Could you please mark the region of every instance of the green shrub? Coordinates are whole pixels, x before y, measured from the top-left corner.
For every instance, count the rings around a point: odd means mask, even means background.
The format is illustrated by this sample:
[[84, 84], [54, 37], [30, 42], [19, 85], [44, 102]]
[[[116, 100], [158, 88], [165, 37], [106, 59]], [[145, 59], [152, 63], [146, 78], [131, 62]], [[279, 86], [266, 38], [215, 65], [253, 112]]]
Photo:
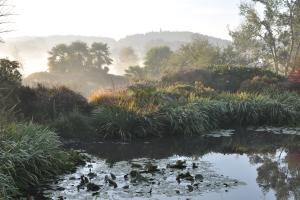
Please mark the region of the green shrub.
[[300, 112], [300, 94], [296, 92], [283, 92], [281, 91], [280, 93], [276, 91], [274, 92], [273, 90], [269, 91], [267, 90], [264, 92], [266, 96], [269, 96], [269, 98], [274, 99], [278, 102], [282, 103], [285, 107], [296, 112]]
[[46, 128], [42, 126], [31, 124], [24, 125], [22, 124], [11, 124], [0, 130], [0, 198], [8, 199], [14, 197], [19, 194], [21, 194], [38, 185], [44, 180], [54, 175], [57, 175], [69, 169], [74, 166], [67, 153], [63, 152], [60, 148], [60, 144], [56, 134], [50, 131]]
[[232, 120], [229, 122], [232, 127], [233, 124], [246, 126], [253, 125], [275, 125], [273, 126], [281, 125], [285, 125], [298, 123], [298, 119], [299, 113], [294, 110], [294, 106], [298, 105], [295, 101], [290, 105], [283, 103], [280, 99], [272, 98], [267, 95], [260, 95], [248, 93], [240, 93], [234, 94], [224, 93], [213, 98], [226, 103], [228, 108], [228, 118]]
[[295, 111], [295, 106], [289, 106], [289, 104], [296, 105], [298, 100], [295, 98], [286, 99], [289, 97], [283, 98], [272, 98], [266, 95], [258, 95], [246, 93], [232, 94], [224, 93], [219, 95], [210, 97], [200, 97], [189, 103], [181, 105], [171, 105], [163, 107], [159, 112], [154, 112], [146, 115], [142, 115], [136, 112], [125, 110], [118, 107], [103, 107], [95, 116], [95, 122], [99, 134], [110, 137], [129, 138], [150, 136], [155, 134], [158, 135], [179, 134], [187, 135], [204, 134], [211, 130], [222, 128], [232, 128], [240, 126], [252, 126], [269, 125], [278, 126], [299, 124], [299, 112]]
[[196, 90], [194, 86], [190, 84], [180, 83], [181, 82], [177, 82], [173, 84], [164, 88], [164, 92], [165, 91], [174, 95], [186, 97], [188, 97], [190, 94], [191, 93], [195, 92]]
[[278, 75], [271, 71], [259, 68], [241, 67], [232, 67], [216, 66], [212, 66], [207, 69], [212, 73], [212, 79], [209, 86], [218, 90], [235, 92], [239, 89], [243, 81], [247, 80], [251, 80], [255, 77], [264, 77], [271, 80], [272, 79], [283, 80], [284, 78]]
[[142, 84], [137, 84], [133, 85], [128, 88], [128, 92], [129, 96], [131, 96], [133, 101], [133, 105], [132, 106], [141, 108], [145, 108], [148, 105], [157, 105], [161, 103], [161, 97], [159, 92], [158, 91], [158, 87], [155, 85], [151, 83], [144, 83]]
[[[261, 94], [244, 92], [234, 93], [218, 93], [206, 87], [199, 83], [192, 85], [178, 83], [172, 86], [163, 87], [159, 88], [153, 93], [132, 98], [127, 103], [122, 105], [100, 106], [94, 117], [94, 125], [100, 135], [111, 137], [127, 138], [144, 137], [155, 135], [181, 134], [185, 135], [204, 134], [209, 131], [221, 128], [232, 128], [239, 127], [269, 125], [273, 126], [294, 125], [298, 125], [300, 121], [300, 96], [296, 93], [287, 92], [279, 93], [278, 90], [264, 90]], [[144, 99], [142, 105], [139, 98]], [[151, 98], [158, 97], [155, 101]]]
[[91, 137], [95, 136], [93, 127], [91, 125], [91, 121], [90, 117], [84, 115], [78, 112], [74, 111], [73, 112], [66, 114], [62, 114], [50, 124], [50, 128], [51, 126], [55, 131], [60, 136], [64, 138], [83, 138], [88, 139]]
[[162, 78], [162, 82], [165, 84], [173, 84], [177, 82], [187, 83], [192, 84], [197, 81], [201, 82], [207, 87], [217, 90], [221, 91], [225, 91], [236, 92], [241, 86], [242, 82], [247, 80], [251, 80], [257, 76], [261, 77], [263, 76], [272, 79], [284, 80], [284, 78], [270, 71], [261, 69], [260, 68], [238, 67], [214, 66], [212, 66], [205, 69], [195, 70], [183, 71], [172, 73], [167, 75]]
[[208, 97], [201, 97], [197, 98], [192, 102], [185, 105], [168, 108], [161, 111], [159, 120], [165, 124], [159, 127], [165, 127], [165, 133], [191, 135], [200, 134], [204, 134], [211, 130], [222, 128], [228, 128], [252, 126], [270, 125], [274, 126], [291, 125], [296, 125], [300, 122], [299, 118], [300, 116], [298, 103], [299, 99], [287, 95], [284, 97], [272, 97], [265, 95], [259, 95], [247, 93], [229, 94], [231, 93], [224, 93], [219, 95]]
[[10, 101], [10, 100], [9, 96], [2, 96], [0, 93], [0, 130], [2, 126], [10, 121], [14, 120], [15, 118], [15, 109], [14, 111], [15, 106], [13, 106], [6, 102]]
[[9, 89], [19, 87], [21, 84], [21, 80], [22, 76], [20, 72], [19, 73], [20, 64], [16, 61], [12, 61], [5, 59], [0, 59], [0, 82], [1, 88]]
[[206, 81], [211, 79], [211, 72], [207, 71], [209, 70], [202, 69], [198, 69], [200, 70], [191, 70], [179, 71], [171, 73], [169, 73], [162, 77], [162, 78], [161, 82], [166, 85], [171, 85], [177, 82], [191, 84], [195, 82], [196, 81], [200, 81], [206, 84], [208, 82]]
[[166, 134], [179, 134], [188, 135], [203, 134], [207, 131], [218, 128], [218, 125], [216, 121], [218, 119], [215, 115], [219, 113], [213, 113], [211, 109], [212, 107], [212, 102], [208, 102], [203, 99], [201, 103], [194, 103], [188, 104], [184, 106], [170, 108], [166, 112], [159, 114], [164, 117], [163, 121], [167, 124], [163, 127], [167, 127]]
[[65, 87], [47, 88], [40, 85], [36, 88], [22, 87], [18, 92], [20, 102], [17, 107], [26, 119], [32, 120], [36, 122], [47, 122], [53, 120], [62, 114], [67, 114], [72, 112], [76, 110], [83, 113], [88, 113], [91, 108], [85, 98], [79, 94]]
[[110, 107], [106, 106], [100, 108], [93, 116], [94, 125], [96, 128], [97, 133], [101, 135], [106, 138], [106, 137], [111, 138], [121, 138], [125, 140], [128, 139], [142, 137], [146, 137], [150, 135], [157, 135], [158, 133], [156, 130], [156, 125], [152, 122], [150, 118], [137, 113], [133, 111], [129, 111], [118, 107]]
[[250, 80], [247, 80], [242, 82], [239, 90], [242, 91], [244, 91], [258, 93], [264, 92], [266, 90], [283, 90], [280, 85], [279, 83], [279, 79], [274, 77], [271, 78], [266, 76], [256, 76]]
[[16, 90], [21, 86], [22, 76], [20, 72], [19, 73], [20, 64], [16, 61], [11, 61], [7, 59], [0, 59], [0, 99], [6, 99], [5, 104], [6, 107], [13, 107], [17, 104], [19, 103], [18, 98], [16, 94]]

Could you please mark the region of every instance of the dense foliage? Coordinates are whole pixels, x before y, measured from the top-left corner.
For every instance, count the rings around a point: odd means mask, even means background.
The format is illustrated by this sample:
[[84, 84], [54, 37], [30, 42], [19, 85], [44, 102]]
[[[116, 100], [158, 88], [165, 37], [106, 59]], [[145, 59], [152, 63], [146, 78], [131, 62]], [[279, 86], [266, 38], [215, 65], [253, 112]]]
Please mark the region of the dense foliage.
[[259, 0], [244, 1], [240, 6], [240, 14], [243, 18], [243, 22], [237, 30], [229, 32], [233, 39], [235, 49], [243, 55], [247, 55], [252, 60], [254, 65], [263, 66], [271, 66], [276, 73], [281, 73], [285, 75], [299, 67], [298, 63], [300, 52], [300, 37], [299, 33], [300, 29], [299, 23], [300, 19], [300, 4], [298, 0], [267, 0], [263, 1]]
[[102, 43], [93, 43], [89, 48], [86, 43], [80, 42], [74, 42], [69, 45], [61, 44], [56, 46], [49, 52], [50, 56], [48, 59], [49, 63], [48, 62], [50, 72], [69, 73], [87, 72], [89, 71], [103, 73], [107, 73], [109, 69], [105, 66], [112, 64], [112, 59], [109, 57], [110, 55], [109, 49], [107, 45]]
[[286, 80], [282, 77], [268, 70], [264, 70], [260, 68], [235, 67], [221, 66], [212, 66], [207, 68], [196, 70], [181, 71], [176, 73], [171, 73], [167, 75], [162, 78], [162, 82], [165, 84], [171, 84], [175, 82], [182, 82], [191, 84], [196, 81], [200, 81], [204, 84], [216, 90], [223, 91], [229, 91], [234, 92], [240, 89], [245, 81], [250, 81], [254, 79], [257, 80], [259, 79], [264, 80], [269, 83], [273, 83], [278, 85], [280, 83], [284, 83]]
[[87, 113], [90, 111], [90, 107], [87, 102], [85, 98], [81, 95], [65, 87], [61, 87], [47, 88], [40, 85], [35, 88], [26, 87], [22, 87], [18, 90], [18, 94], [20, 102], [17, 106], [21, 114], [23, 114], [25, 118], [38, 122], [48, 122], [56, 118], [62, 114], [67, 114], [72, 112], [76, 110], [83, 113]]
[[[16, 121], [20, 118], [21, 112], [15, 108], [17, 105], [20, 109], [20, 103], [25, 109], [20, 111], [26, 114], [36, 112], [43, 113], [43, 115], [49, 115], [48, 110], [39, 110], [39, 107], [26, 107], [39, 102], [32, 102], [34, 99], [32, 95], [34, 89], [25, 88], [21, 87], [21, 76], [18, 70], [19, 64], [8, 60], [1, 60], [1, 86], [11, 86], [6, 94], [1, 91], [0, 98], [0, 185], [0, 199], [15, 199], [28, 193], [35, 187], [40, 185], [45, 180], [61, 173], [74, 169], [76, 163], [83, 159], [78, 154], [70, 152], [70, 153], [63, 151], [60, 146], [60, 142], [57, 134], [53, 132], [44, 126], [26, 122]], [[27, 97], [26, 101], [20, 101], [20, 90], [27, 90]], [[75, 93], [70, 91], [69, 93]], [[62, 106], [66, 107], [66, 104]]]
[[18, 71], [20, 67], [20, 65], [19, 63], [15, 61], [11, 61], [6, 59], [0, 59], [0, 83], [1, 87], [5, 88], [6, 87], [18, 86], [21, 84], [21, 80], [22, 78], [20, 72]]
[[74, 165], [71, 160], [68, 159], [69, 155], [60, 149], [57, 135], [46, 128], [42, 126], [31, 124], [23, 125], [11, 124], [0, 131], [0, 150], [1, 154], [0, 159], [0, 199], [2, 198], [9, 199], [16, 195], [21, 195], [23, 192], [30, 191], [32, 187], [41, 184], [41, 181], [63, 172]]
[[299, 114], [300, 116], [299, 104], [300, 94], [293, 92], [283, 92], [276, 89], [270, 90], [268, 87], [263, 90], [255, 91], [255, 93], [243, 92], [230, 93], [224, 92], [217, 92], [210, 88], [205, 86], [199, 82], [192, 84], [181, 84], [179, 83], [167, 86], [160, 86], [144, 85], [136, 86], [120, 93], [117, 96], [108, 94], [95, 96], [90, 101], [98, 108], [95, 112], [94, 119], [97, 128], [96, 131], [101, 135], [107, 137], [120, 137], [124, 139], [128, 139], [133, 137], [164, 136], [171, 134], [182, 135], [180, 134], [189, 135], [205, 134], [212, 130], [223, 128], [229, 128], [266, 125], [276, 126], [291, 125], [299, 125]]

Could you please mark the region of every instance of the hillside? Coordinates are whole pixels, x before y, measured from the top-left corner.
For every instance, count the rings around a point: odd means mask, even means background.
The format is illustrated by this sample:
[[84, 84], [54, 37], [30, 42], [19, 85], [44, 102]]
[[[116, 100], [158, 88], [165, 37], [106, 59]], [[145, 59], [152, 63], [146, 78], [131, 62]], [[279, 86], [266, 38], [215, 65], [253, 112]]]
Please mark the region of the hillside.
[[[47, 70], [47, 53], [54, 45], [62, 43], [70, 43], [79, 40], [87, 43], [98, 42], [103, 42], [108, 44], [111, 50], [113, 58], [117, 58], [118, 53], [121, 48], [129, 46], [133, 47], [141, 59], [147, 50], [152, 47], [157, 46], [166, 45], [170, 47], [174, 50], [179, 48], [183, 44], [191, 41], [193, 36], [198, 36], [206, 39], [216, 46], [224, 47], [231, 43], [230, 41], [204, 35], [192, 33], [193, 32], [170, 32], [166, 31], [164, 32], [153, 32], [142, 34], [131, 35], [117, 41], [111, 38], [106, 37], [84, 36], [69, 35], [61, 36], [53, 35], [55, 36], [39, 37], [20, 37], [7, 39], [4, 44], [0, 44], [0, 57], [8, 57], [19, 60], [23, 63], [23, 73], [27, 75], [34, 72]], [[116, 69], [111, 72], [116, 72]]]

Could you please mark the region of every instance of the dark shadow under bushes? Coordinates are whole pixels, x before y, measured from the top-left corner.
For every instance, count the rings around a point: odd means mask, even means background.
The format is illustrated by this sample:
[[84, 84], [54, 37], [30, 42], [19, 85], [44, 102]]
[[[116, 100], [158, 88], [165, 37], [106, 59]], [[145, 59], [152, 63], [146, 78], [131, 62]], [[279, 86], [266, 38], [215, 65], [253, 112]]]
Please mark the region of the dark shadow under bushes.
[[49, 126], [63, 138], [68, 139], [75, 139], [73, 138], [82, 139], [92, 139], [99, 136], [96, 135], [95, 129], [92, 125], [92, 120], [91, 116], [87, 115], [85, 115], [77, 111], [74, 111], [67, 114], [62, 114], [55, 119], [54, 121], [49, 124]]
[[238, 67], [215, 66], [211, 66], [203, 69], [196, 70], [182, 71], [167, 75], [162, 78], [162, 84], [167, 84], [167, 85], [179, 82], [192, 84], [196, 81], [200, 81], [206, 86], [214, 89], [218, 91], [224, 91], [235, 92], [239, 90], [241, 86], [244, 81], [251, 80], [255, 77], [265, 77], [265, 79], [273, 80], [274, 83], [285, 82], [286, 80], [285, 78], [274, 73], [268, 70], [264, 70], [260, 68]]
[[19, 99], [19, 103], [17, 106], [17, 111], [18, 109], [25, 119], [34, 121], [35, 122], [43, 123], [51, 121], [57, 118], [61, 115], [70, 113], [76, 110], [82, 113], [88, 114], [91, 110], [91, 107], [83, 96], [65, 87], [61, 87], [47, 88], [40, 85], [35, 88], [26, 87], [22, 87], [17, 91]]

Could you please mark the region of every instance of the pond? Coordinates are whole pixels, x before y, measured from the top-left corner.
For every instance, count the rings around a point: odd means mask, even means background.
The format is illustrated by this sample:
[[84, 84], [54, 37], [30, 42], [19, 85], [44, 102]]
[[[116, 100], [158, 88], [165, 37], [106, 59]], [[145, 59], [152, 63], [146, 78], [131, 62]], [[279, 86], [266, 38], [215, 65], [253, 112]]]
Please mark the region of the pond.
[[43, 191], [43, 195], [52, 199], [161, 199], [194, 199], [217, 200], [228, 200], [241, 199], [245, 200], [264, 199], [268, 200], [277, 199], [300, 199], [300, 131], [296, 129], [289, 129], [262, 128], [258, 129], [236, 130], [219, 131], [203, 137], [175, 137], [155, 139], [150, 139], [146, 141], [137, 141], [126, 143], [109, 141], [93, 142], [69, 142], [66, 147], [84, 151], [91, 157], [91, 161], [84, 166], [78, 168], [75, 173], [62, 176], [58, 180]]

